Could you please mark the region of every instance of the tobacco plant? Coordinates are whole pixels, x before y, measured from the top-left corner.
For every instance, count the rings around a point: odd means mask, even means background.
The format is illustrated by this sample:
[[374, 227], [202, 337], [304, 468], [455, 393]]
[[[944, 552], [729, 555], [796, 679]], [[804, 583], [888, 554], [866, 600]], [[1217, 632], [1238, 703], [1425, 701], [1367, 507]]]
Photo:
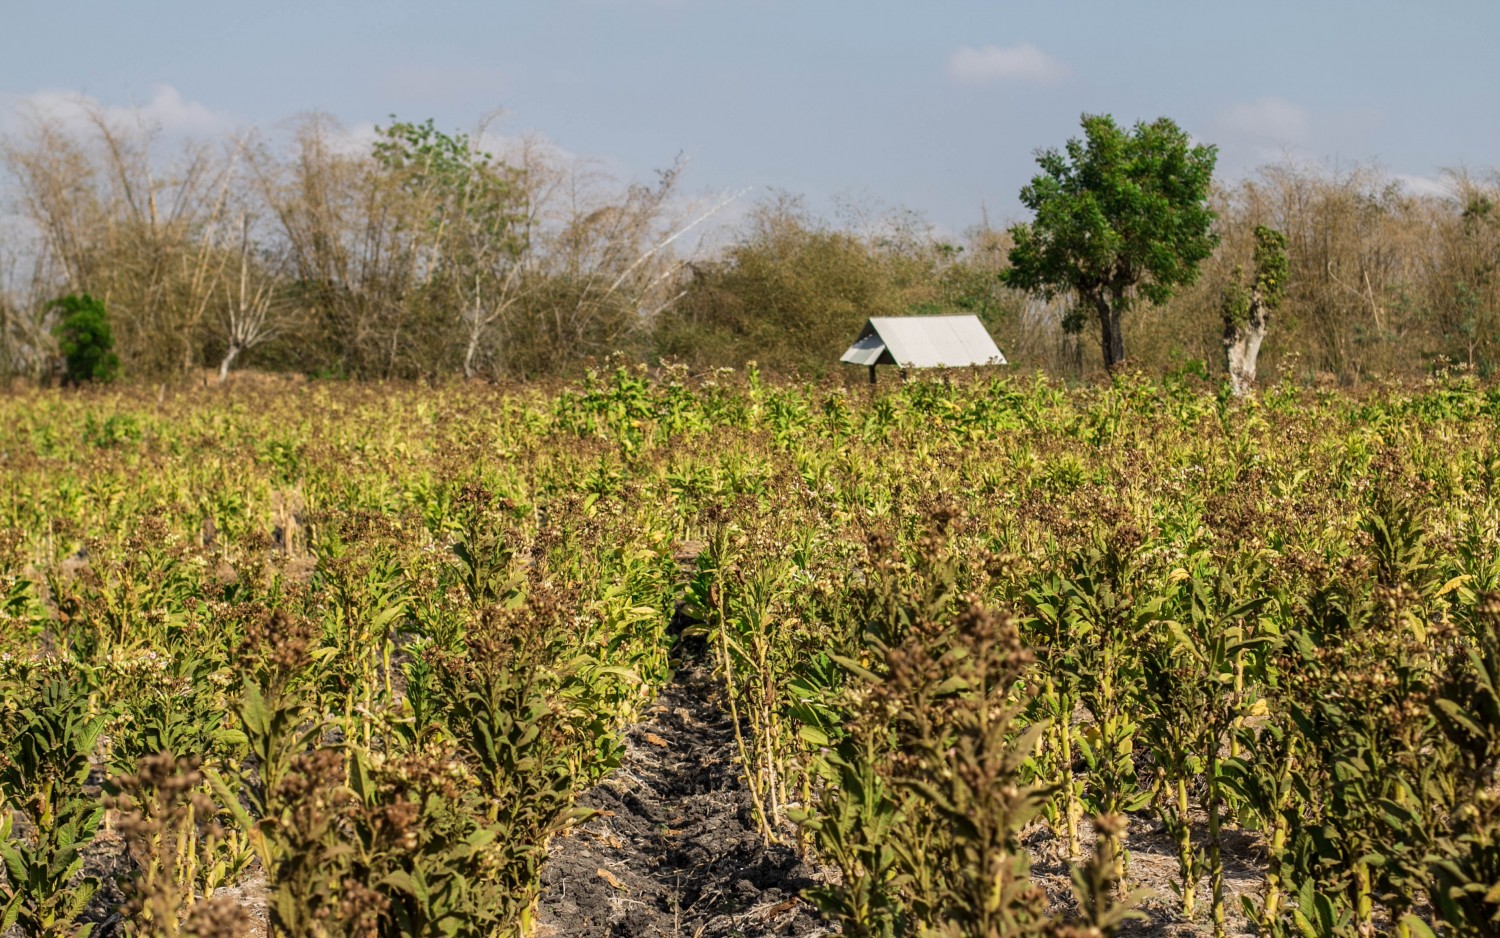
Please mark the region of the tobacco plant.
[[251, 855], [239, 848], [237, 833], [226, 829], [221, 822], [229, 820], [207, 794], [205, 782], [194, 758], [179, 761], [169, 750], [142, 759], [137, 772], [111, 778], [108, 805], [116, 814], [115, 826], [127, 844], [127, 852], [134, 869], [126, 888], [128, 898], [122, 912], [126, 934], [167, 938], [229, 934], [247, 929], [250, 923], [244, 909], [232, 899], [214, 892], [244, 874]]
[[[1154, 646], [1143, 656], [1146, 710], [1142, 726], [1159, 773], [1154, 788], [1160, 819], [1177, 844], [1182, 914], [1190, 920], [1194, 914], [1197, 882], [1206, 875], [1211, 893], [1210, 915], [1215, 936], [1224, 935], [1226, 919], [1221, 833], [1228, 813], [1224, 757], [1237, 722], [1251, 711], [1246, 671], [1254, 675], [1256, 653], [1262, 651], [1271, 638], [1257, 634], [1257, 613], [1269, 598], [1253, 593], [1260, 574], [1254, 562], [1243, 562], [1237, 572], [1213, 571], [1200, 557], [1192, 570], [1180, 568], [1171, 574], [1184, 595], [1176, 618], [1161, 621]], [[1207, 840], [1201, 845], [1194, 842], [1196, 809], [1201, 808], [1207, 823]], [[1203, 794], [1198, 804], [1189, 796], [1201, 778]]]
[[[942, 554], [952, 517], [940, 513], [913, 566], [885, 555], [890, 546], [880, 538], [870, 540], [871, 582], [854, 602], [864, 618], [858, 646], [835, 658], [849, 673], [851, 726], [836, 755], [829, 756], [838, 784], [824, 789], [818, 809], [803, 816], [820, 846], [835, 858], [844, 877], [842, 887], [818, 889], [810, 895], [852, 935], [984, 936], [1053, 934], [1059, 924], [1048, 912], [1045, 894], [1030, 880], [1030, 858], [1020, 839], [1053, 795], [1053, 787], [1027, 782], [1022, 773], [1047, 724], [1023, 722], [1029, 695], [1024, 682], [1033, 661], [1011, 619], [957, 594], [953, 559]], [[1078, 880], [1085, 921], [1111, 934], [1124, 920], [1111, 894], [1119, 878], [1118, 855], [1107, 837], [1099, 847], [1102, 863]]]
[[[28, 938], [87, 937], [95, 926], [77, 921], [97, 890], [98, 877], [82, 875], [85, 851], [98, 830], [103, 812], [99, 800], [87, 791], [91, 758], [107, 719], [96, 712], [85, 690], [75, 682], [54, 678], [34, 690], [36, 695], [22, 706], [13, 724], [13, 742], [0, 765], [0, 803], [8, 812], [0, 823], [0, 858], [4, 861], [5, 879], [0, 884], [0, 929], [16, 928]], [[17, 819], [26, 826], [17, 830]]]
[[[1064, 573], [1048, 580], [1025, 597], [1030, 615], [1025, 635], [1039, 650], [1046, 676], [1042, 711], [1060, 720], [1055, 765], [1064, 773], [1063, 792], [1069, 856], [1078, 856], [1077, 821], [1083, 812], [1120, 817], [1147, 804], [1151, 793], [1141, 785], [1134, 756], [1138, 724], [1138, 699], [1141, 676], [1139, 637], [1151, 634], [1167, 599], [1148, 590], [1138, 546], [1139, 531], [1125, 523], [1108, 533], [1099, 532], [1093, 542], [1070, 557]], [[1084, 769], [1084, 784], [1075, 786], [1072, 777], [1074, 750]], [[1074, 725], [1078, 706], [1091, 718], [1086, 725]]]

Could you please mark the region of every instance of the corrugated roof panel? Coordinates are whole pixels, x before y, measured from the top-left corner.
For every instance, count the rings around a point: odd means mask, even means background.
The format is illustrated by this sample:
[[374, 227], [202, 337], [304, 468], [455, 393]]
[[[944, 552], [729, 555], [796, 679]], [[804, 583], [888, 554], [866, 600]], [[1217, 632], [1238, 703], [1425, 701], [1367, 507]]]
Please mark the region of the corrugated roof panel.
[[[890, 352], [895, 363], [905, 367], [960, 367], [984, 364], [1007, 364], [1006, 360], [978, 318], [972, 315], [962, 316], [895, 317], [873, 317], [868, 322], [865, 335], [845, 354], [844, 361], [853, 361], [849, 356], [872, 338], [878, 338]], [[876, 360], [861, 357], [860, 364], [872, 364]]]
[[870, 365], [877, 364], [881, 356], [886, 350], [886, 346], [878, 334], [872, 330], [855, 342], [844, 354], [841, 358], [842, 362], [860, 365]]

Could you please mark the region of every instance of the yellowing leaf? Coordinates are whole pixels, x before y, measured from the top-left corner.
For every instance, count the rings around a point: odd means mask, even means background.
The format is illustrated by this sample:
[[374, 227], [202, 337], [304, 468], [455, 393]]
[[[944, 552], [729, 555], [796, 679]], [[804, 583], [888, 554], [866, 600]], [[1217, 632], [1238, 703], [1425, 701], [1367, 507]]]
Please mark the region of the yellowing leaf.
[[1444, 595], [1458, 588], [1468, 581], [1472, 579], [1472, 575], [1464, 574], [1455, 577], [1446, 582], [1438, 592], [1438, 596]]

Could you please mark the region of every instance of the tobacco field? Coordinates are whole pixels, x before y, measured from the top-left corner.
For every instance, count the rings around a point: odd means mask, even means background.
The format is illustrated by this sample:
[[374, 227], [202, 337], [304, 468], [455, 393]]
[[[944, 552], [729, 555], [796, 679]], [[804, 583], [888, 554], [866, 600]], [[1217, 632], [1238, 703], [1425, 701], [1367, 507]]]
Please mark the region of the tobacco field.
[[[1500, 915], [1500, 389], [1459, 377], [1353, 392], [1279, 385], [1238, 403], [1202, 384], [1124, 376], [1101, 388], [965, 375], [867, 389], [762, 381], [754, 370], [695, 377], [621, 367], [560, 387], [281, 384], [202, 391], [15, 391], [0, 399], [0, 933], [11, 935], [541, 936], [610, 935], [1082, 936], [1115, 934], [1496, 935]], [[739, 827], [627, 821], [651, 779], [699, 786]], [[722, 863], [683, 850], [635, 864], [632, 844], [735, 844]], [[774, 891], [737, 868], [801, 870]]]

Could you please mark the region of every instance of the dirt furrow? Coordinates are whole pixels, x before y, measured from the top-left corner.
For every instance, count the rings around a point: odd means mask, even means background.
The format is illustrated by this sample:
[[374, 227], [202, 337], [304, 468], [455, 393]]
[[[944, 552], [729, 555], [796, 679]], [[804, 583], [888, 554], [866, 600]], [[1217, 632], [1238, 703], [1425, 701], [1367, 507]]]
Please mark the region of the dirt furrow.
[[829, 931], [798, 891], [813, 884], [812, 872], [790, 848], [766, 845], [756, 831], [750, 799], [731, 756], [734, 751], [733, 727], [721, 704], [722, 692], [704, 665], [687, 662], [642, 721], [627, 733], [627, 753], [620, 768], [578, 802], [600, 813], [556, 841], [543, 871], [538, 934], [544, 938], [608, 938], [813, 936]]

